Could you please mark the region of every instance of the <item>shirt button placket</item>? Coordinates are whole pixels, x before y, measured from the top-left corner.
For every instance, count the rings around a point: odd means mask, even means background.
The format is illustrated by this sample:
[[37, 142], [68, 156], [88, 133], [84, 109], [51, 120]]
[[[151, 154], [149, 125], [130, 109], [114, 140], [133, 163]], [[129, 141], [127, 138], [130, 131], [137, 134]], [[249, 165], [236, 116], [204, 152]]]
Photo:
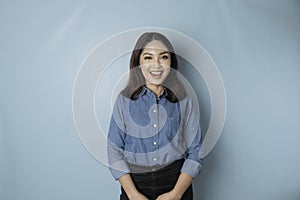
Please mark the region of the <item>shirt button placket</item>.
[[158, 147], [158, 137], [159, 133], [158, 135], [159, 129], [158, 125], [159, 123], [158, 124], [159, 114], [158, 109], [158, 105], [157, 103], [155, 107], [154, 105], [153, 113], [154, 117], [153, 124], [153, 139], [152, 143], [154, 151], [155, 152], [153, 158], [153, 162], [156, 164], [158, 160], [158, 155], [156, 151], [157, 151]]

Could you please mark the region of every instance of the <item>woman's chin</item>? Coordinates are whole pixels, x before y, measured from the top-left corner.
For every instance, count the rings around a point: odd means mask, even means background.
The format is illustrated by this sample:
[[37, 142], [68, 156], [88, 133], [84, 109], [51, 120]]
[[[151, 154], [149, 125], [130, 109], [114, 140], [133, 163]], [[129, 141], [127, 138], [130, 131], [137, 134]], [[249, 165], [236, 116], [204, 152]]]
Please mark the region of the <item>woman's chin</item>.
[[148, 84], [153, 86], [157, 86], [162, 85], [163, 81], [149, 81]]

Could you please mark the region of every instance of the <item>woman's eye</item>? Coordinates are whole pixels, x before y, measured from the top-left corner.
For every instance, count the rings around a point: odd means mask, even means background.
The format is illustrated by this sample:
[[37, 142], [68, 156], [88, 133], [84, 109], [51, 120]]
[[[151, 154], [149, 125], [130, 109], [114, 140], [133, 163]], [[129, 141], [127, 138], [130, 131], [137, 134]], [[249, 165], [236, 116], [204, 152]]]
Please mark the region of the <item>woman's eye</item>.
[[146, 60], [151, 60], [152, 58], [153, 57], [147, 56], [143, 58]]
[[163, 54], [162, 59], [166, 60], [170, 58], [168, 57], [170, 56], [164, 55]]

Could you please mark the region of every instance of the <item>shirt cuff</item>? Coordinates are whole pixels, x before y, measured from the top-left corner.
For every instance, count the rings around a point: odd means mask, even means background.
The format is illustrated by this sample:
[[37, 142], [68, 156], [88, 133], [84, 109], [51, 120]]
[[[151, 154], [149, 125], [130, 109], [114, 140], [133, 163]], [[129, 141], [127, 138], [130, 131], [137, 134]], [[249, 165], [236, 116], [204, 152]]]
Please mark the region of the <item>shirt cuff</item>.
[[202, 166], [200, 163], [190, 159], [186, 159], [181, 169], [181, 172], [184, 172], [188, 174], [193, 178], [195, 178], [199, 173]]
[[126, 174], [130, 173], [130, 170], [126, 162], [122, 160], [119, 161], [114, 163], [112, 163], [109, 168], [109, 169], [112, 175], [115, 179], [116, 180], [117, 180], [122, 176]]

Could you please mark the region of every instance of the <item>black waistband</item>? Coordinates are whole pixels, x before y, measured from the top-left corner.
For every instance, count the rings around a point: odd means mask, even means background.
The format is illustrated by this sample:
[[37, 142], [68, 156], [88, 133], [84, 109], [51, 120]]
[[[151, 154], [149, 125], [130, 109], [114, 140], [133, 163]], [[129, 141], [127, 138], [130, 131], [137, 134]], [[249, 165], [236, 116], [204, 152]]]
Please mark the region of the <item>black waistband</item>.
[[139, 173], [147, 173], [158, 172], [158, 173], [172, 169], [174, 169], [181, 168], [184, 162], [184, 159], [181, 159], [165, 165], [149, 166], [143, 166], [139, 165], [129, 164], [128, 165], [132, 173], [132, 174]]

